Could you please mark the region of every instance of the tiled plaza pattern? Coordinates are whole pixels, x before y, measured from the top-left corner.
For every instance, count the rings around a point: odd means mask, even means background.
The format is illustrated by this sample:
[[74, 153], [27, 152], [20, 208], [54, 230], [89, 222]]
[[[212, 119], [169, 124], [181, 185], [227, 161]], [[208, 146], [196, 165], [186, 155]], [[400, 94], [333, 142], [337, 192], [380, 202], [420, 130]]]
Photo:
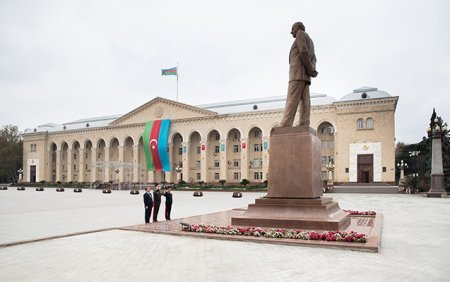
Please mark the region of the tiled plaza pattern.
[[[340, 194], [333, 196], [343, 209], [360, 210], [374, 210], [384, 215], [382, 245], [378, 253], [357, 252], [344, 250], [217, 240], [120, 230], [113, 230], [60, 238], [0, 248], [0, 281], [320, 281], [449, 281], [450, 271], [448, 264], [450, 257], [450, 199], [429, 199], [415, 195], [370, 195]], [[112, 197], [101, 195], [99, 191], [67, 192], [61, 195], [47, 189], [43, 192], [0, 191], [0, 243], [5, 243], [103, 228], [137, 225], [143, 222], [142, 196], [134, 197], [125, 192], [113, 192]], [[242, 199], [233, 199], [229, 193], [207, 193], [200, 199], [193, 198], [191, 193], [175, 191], [174, 196], [174, 219], [222, 211], [245, 206], [261, 195], [246, 193]]]

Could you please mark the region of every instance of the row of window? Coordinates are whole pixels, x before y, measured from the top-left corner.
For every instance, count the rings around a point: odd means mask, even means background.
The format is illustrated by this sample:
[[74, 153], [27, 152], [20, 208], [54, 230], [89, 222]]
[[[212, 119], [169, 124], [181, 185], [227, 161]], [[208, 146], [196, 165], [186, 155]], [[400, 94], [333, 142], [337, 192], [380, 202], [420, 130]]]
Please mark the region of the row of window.
[[[252, 168], [258, 168], [262, 167], [263, 162], [262, 158], [258, 158], [251, 161], [250, 162], [250, 166], [251, 164]], [[235, 159], [231, 161], [228, 161], [228, 164], [233, 166], [234, 167], [240, 167], [240, 164], [241, 160], [237, 159]], [[199, 169], [201, 168], [201, 164], [200, 160], [197, 160], [195, 164], [195, 169]], [[218, 160], [214, 160], [214, 168], [220, 168], [220, 161]], [[182, 163], [181, 166], [182, 168]]]
[[374, 124], [374, 120], [370, 117], [365, 120], [361, 118], [360, 117], [357, 121], [357, 128], [360, 129], [365, 129], [363, 128], [369, 129], [373, 129]]
[[[254, 180], [262, 180], [263, 178], [263, 172], [254, 172], [253, 177]], [[233, 179], [236, 180], [241, 180], [241, 173], [237, 172], [236, 171], [233, 175]], [[214, 180], [219, 181], [220, 179], [220, 175], [219, 173], [215, 173], [214, 176]], [[201, 173], [197, 173], [196, 176], [197, 181], [200, 181], [201, 179]]]
[[[263, 144], [254, 144], [253, 148], [254, 152], [258, 152], [263, 151]], [[241, 150], [241, 145], [233, 145], [233, 153], [239, 153]], [[215, 146], [214, 149], [214, 154], [218, 154], [220, 152], [220, 148], [219, 146]], [[201, 147], [199, 146], [197, 147], [196, 148], [196, 152], [197, 154], [201, 154]], [[182, 155], [183, 153], [183, 148], [180, 147], [178, 150], [178, 155]]]

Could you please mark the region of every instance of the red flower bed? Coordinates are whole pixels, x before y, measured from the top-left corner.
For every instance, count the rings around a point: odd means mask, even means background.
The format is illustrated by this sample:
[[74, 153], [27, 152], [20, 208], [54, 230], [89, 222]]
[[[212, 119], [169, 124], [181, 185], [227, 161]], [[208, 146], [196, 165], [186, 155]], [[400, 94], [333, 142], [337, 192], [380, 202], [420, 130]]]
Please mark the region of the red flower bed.
[[186, 231], [202, 233], [210, 233], [228, 235], [237, 235], [272, 238], [283, 238], [290, 239], [311, 240], [336, 241], [348, 242], [363, 243], [367, 242], [367, 234], [358, 233], [353, 231], [346, 232], [336, 231], [314, 232], [316, 231], [306, 231], [290, 229], [273, 228], [265, 229], [258, 227], [251, 227], [245, 228], [228, 226], [224, 227], [220, 227], [211, 225], [196, 225], [194, 224]]

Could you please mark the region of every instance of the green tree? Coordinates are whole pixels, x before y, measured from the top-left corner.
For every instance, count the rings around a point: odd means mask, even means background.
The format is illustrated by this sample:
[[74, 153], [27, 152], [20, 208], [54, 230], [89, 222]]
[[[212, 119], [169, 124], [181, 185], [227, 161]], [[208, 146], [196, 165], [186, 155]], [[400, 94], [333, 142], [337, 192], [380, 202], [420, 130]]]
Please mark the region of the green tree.
[[17, 182], [18, 175], [17, 170], [22, 168], [23, 144], [17, 126], [10, 125], [6, 125], [1, 127], [0, 132], [0, 182], [4, 183], [11, 182]]
[[[423, 137], [421, 142], [413, 144], [406, 144], [399, 142], [396, 147], [396, 164], [400, 163], [402, 159], [408, 166], [405, 170], [405, 176], [411, 185], [415, 184], [420, 191], [428, 191], [431, 184], [431, 156], [432, 152], [431, 139], [428, 137]], [[448, 134], [441, 139], [442, 145], [443, 170], [444, 174], [444, 182], [447, 191], [450, 191], [450, 136]], [[420, 151], [419, 155], [415, 157], [409, 154], [413, 151]], [[396, 178], [398, 182], [400, 170], [397, 167], [396, 174]], [[418, 173], [418, 177], [414, 181], [413, 173]]]
[[249, 184], [249, 181], [248, 180], [244, 178], [244, 179], [241, 180], [240, 184], [244, 185], [245, 188], [247, 186], [245, 185]]

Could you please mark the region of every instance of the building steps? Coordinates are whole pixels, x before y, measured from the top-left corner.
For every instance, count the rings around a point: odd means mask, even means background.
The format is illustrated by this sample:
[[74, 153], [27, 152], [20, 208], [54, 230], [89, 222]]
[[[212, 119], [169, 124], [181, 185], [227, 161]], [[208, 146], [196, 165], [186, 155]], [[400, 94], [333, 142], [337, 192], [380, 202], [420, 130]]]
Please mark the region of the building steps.
[[400, 191], [398, 186], [394, 186], [382, 183], [372, 183], [368, 184], [356, 183], [350, 183], [352, 184], [348, 184], [336, 186], [334, 188], [331, 192], [334, 193], [367, 193], [390, 194], [396, 194]]

